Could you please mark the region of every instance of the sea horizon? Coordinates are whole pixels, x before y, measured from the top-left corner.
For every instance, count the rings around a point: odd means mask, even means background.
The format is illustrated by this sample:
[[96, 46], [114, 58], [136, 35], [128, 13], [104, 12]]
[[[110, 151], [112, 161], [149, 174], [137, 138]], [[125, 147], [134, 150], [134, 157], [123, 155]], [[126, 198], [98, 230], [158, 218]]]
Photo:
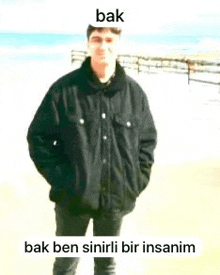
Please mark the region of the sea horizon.
[[[61, 60], [66, 54], [70, 55], [71, 50], [86, 50], [86, 38], [85, 34], [70, 34], [48, 33], [34, 33], [4, 32], [0, 32], [0, 62], [3, 63], [9, 58], [11, 58], [15, 61], [26, 61], [30, 60], [39, 61]], [[193, 55], [195, 56], [201, 53], [208, 53], [206, 54], [220, 52], [220, 37], [197, 35], [199, 36], [187, 35], [182, 35], [160, 33], [156, 34], [129, 34], [122, 35], [121, 42], [121, 54], [126, 53], [139, 53], [151, 56], [157, 56], [178, 55], [183, 57]], [[211, 61], [220, 61], [220, 55], [215, 55], [210, 59], [214, 59]]]

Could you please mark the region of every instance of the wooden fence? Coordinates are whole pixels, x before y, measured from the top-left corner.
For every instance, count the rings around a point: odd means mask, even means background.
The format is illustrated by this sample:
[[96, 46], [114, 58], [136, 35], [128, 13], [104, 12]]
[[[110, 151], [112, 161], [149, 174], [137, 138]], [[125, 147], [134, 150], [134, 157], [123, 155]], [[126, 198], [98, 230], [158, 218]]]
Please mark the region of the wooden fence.
[[[119, 55], [118, 60], [122, 66], [128, 69], [136, 70], [138, 74], [139, 73], [143, 73], [154, 74], [159, 72], [162, 70], [166, 72], [169, 72], [188, 75], [188, 84], [190, 84], [190, 81], [194, 81], [201, 82], [209, 84], [220, 85], [220, 63], [216, 62], [210, 62], [198, 60], [181, 59], [177, 59], [157, 57], [150, 57], [134, 55], [127, 55]], [[71, 62], [72, 64], [77, 61], [82, 62], [85, 58], [87, 56], [87, 52], [83, 51], [79, 51], [71, 50]]]

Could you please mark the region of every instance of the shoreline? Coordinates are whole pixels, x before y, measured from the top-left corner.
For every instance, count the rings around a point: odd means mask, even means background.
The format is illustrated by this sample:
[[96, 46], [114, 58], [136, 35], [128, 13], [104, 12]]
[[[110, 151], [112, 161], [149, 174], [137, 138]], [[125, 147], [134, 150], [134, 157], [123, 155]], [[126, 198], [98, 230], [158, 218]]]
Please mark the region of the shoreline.
[[186, 53], [180, 51], [178, 52], [174, 51], [169, 53], [163, 52], [153, 53], [155, 54], [149, 52], [147, 53], [143, 51], [139, 50], [135, 51], [125, 52], [120, 52], [120, 54], [125, 55], [132, 55], [136, 56], [163, 59], [170, 59], [187, 60], [198, 61], [215, 62], [220, 63], [220, 51], [219, 51], [201, 52], [191, 53], [185, 54]]

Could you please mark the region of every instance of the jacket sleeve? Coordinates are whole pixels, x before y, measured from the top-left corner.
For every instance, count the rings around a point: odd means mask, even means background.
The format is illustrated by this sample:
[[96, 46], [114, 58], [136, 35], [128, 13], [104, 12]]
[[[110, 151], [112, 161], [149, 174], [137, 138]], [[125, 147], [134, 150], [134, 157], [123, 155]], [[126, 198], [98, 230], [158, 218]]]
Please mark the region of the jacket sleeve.
[[143, 94], [142, 117], [141, 127], [140, 131], [139, 152], [140, 177], [140, 191], [143, 191], [146, 187], [149, 181], [151, 172], [151, 168], [154, 162], [154, 150], [156, 146], [157, 142], [157, 133], [152, 115], [149, 106], [147, 98], [145, 94]]
[[30, 156], [34, 163], [37, 169], [40, 173], [47, 181], [51, 186], [58, 187], [62, 184], [66, 167], [65, 159], [63, 155], [62, 144], [59, 133], [60, 116], [58, 108], [58, 102], [56, 102], [54, 94], [52, 89], [50, 89], [44, 98], [33, 119], [28, 130], [27, 139], [29, 146], [29, 152]]

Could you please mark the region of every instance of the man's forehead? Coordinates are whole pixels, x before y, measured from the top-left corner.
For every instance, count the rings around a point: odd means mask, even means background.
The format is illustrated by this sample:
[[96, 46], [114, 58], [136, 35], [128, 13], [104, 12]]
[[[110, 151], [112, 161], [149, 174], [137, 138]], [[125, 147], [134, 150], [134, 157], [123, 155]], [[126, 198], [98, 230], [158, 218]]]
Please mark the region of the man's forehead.
[[102, 38], [106, 37], [117, 38], [118, 36], [119, 35], [115, 34], [108, 29], [105, 29], [101, 30], [95, 30], [91, 33], [90, 38], [91, 39], [93, 37], [104, 37]]

